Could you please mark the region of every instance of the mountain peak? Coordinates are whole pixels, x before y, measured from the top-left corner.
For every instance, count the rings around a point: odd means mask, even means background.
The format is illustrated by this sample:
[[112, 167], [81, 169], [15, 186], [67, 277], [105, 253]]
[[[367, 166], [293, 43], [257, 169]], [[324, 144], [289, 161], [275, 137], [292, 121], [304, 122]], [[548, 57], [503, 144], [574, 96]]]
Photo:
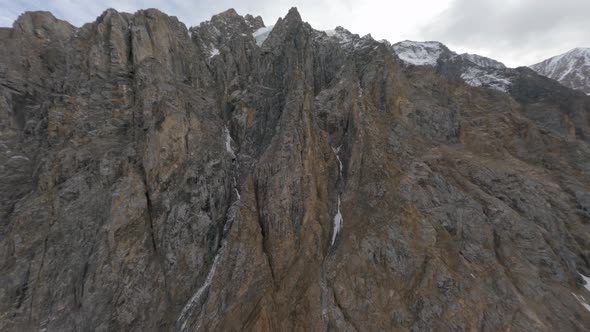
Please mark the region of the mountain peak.
[[244, 18], [246, 22], [250, 27], [252, 31], [255, 31], [266, 26], [261, 16], [256, 16], [255, 18], [252, 14], [248, 14], [244, 16]]
[[294, 20], [295, 21], [302, 21], [302, 19], [299, 12], [298, 11], [297, 7], [291, 7], [284, 19], [288, 21]]
[[547, 59], [529, 67], [541, 75], [554, 79], [563, 85], [590, 95], [590, 48], [578, 47], [564, 53]]
[[218, 15], [228, 17], [233, 17], [240, 16], [234, 8], [230, 8], [225, 11], [218, 14]]
[[45, 11], [27, 11], [20, 15], [13, 24], [13, 28], [18, 31], [25, 33], [35, 34], [37, 37], [44, 38], [48, 38], [50, 35], [55, 34], [65, 38], [74, 30], [74, 26], [67, 22], [56, 18], [51, 12]]
[[237, 13], [235, 9], [231, 8], [230, 9], [214, 15], [211, 17], [210, 22], [231, 22], [244, 21], [244, 17], [243, 17]]

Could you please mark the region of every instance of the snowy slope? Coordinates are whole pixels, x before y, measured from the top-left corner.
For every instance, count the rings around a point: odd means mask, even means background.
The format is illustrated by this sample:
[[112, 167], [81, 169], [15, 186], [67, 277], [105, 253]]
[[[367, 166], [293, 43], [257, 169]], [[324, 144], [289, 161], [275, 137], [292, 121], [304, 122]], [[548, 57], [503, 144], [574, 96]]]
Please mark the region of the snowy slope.
[[590, 95], [590, 48], [576, 48], [566, 53], [553, 57], [529, 67], [540, 74], [556, 80], [565, 86], [582, 91]]
[[508, 92], [511, 82], [507, 74], [505, 65], [495, 60], [474, 54], [463, 53], [459, 55], [448, 49], [443, 43], [432, 41], [424, 42], [408, 41], [405, 41], [392, 45], [393, 50], [404, 63], [408, 65], [421, 66], [436, 66], [440, 64], [453, 63], [461, 72], [457, 75], [468, 84], [475, 87], [485, 87], [504, 92]]
[[511, 80], [500, 71], [492, 70], [496, 68], [469, 67], [461, 74], [461, 78], [469, 85], [476, 87], [487, 87], [499, 91], [504, 92], [508, 92], [511, 84]]
[[445, 46], [441, 43], [432, 41], [426, 42], [418, 42], [406, 40], [393, 45], [393, 49], [400, 59], [409, 64], [416, 65], [428, 65], [432, 66], [436, 65], [439, 58], [443, 52]]
[[498, 69], [503, 69], [507, 67], [502, 63], [493, 59], [482, 56], [475, 54], [464, 53], [460, 55], [459, 56], [459, 57], [467, 61], [469, 61], [481, 67], [485, 68], [490, 67]]

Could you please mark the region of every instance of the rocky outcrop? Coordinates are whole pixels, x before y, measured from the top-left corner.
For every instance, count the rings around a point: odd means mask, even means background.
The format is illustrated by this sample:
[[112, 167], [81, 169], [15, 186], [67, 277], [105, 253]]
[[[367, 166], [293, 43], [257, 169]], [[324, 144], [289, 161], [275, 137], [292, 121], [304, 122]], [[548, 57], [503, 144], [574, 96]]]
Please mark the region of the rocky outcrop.
[[590, 329], [590, 293], [582, 275], [590, 276], [590, 148], [588, 144], [590, 99], [526, 69], [509, 70], [511, 85], [506, 92], [465, 84], [455, 61], [438, 61], [434, 66], [407, 66], [392, 50], [392, 45], [352, 34], [342, 28], [327, 32], [314, 30], [293, 8], [273, 26], [259, 46], [253, 34], [265, 26], [261, 19], [229, 10], [190, 30], [177, 20], [153, 9], [127, 14], [108, 9], [95, 22], [76, 28], [45, 13], [24, 13], [11, 28], [0, 32], [0, 159], [0, 288], [0, 330], [365, 330], [508, 330], [541, 331]]

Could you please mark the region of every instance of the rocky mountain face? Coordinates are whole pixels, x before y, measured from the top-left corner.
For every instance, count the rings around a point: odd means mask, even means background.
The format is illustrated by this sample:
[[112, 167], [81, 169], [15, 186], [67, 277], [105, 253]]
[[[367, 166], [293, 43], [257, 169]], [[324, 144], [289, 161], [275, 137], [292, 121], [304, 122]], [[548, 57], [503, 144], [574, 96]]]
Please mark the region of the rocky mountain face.
[[564, 54], [553, 57], [531, 66], [530, 67], [539, 74], [556, 80], [565, 86], [573, 89], [578, 90], [590, 95], [590, 48], [576, 48]]
[[[327, 32], [314, 30], [294, 8], [265, 31], [263, 20], [229, 10], [190, 30], [175, 18], [151, 8], [130, 14], [107, 10], [96, 21], [77, 28], [44, 12], [26, 12], [10, 27], [0, 31], [0, 331], [75, 331], [80, 330], [253, 331], [382, 331], [589, 331], [590, 323], [590, 253], [590, 98], [524, 68], [485, 67], [467, 56], [442, 56], [427, 65], [410, 65], [390, 44], [352, 34], [341, 27]], [[466, 67], [501, 74], [510, 82], [501, 90], [488, 83], [465, 84]]]

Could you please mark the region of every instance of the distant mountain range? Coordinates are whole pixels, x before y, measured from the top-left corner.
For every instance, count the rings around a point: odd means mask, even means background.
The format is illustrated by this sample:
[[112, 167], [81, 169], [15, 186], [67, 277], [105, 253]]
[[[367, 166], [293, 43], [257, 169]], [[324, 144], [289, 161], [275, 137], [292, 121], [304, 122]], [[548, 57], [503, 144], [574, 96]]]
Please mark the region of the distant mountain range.
[[[413, 41], [403, 41], [392, 45], [392, 49], [403, 62], [408, 65], [425, 66], [423, 65], [435, 66], [440, 63], [460, 62], [462, 69], [461, 77], [471, 86], [486, 86], [504, 92], [510, 84], [508, 78], [510, 70], [502, 63], [489, 58], [474, 54], [458, 54], [448, 49], [444, 44], [434, 41], [417, 42]], [[545, 60], [529, 67], [539, 74], [553, 79], [567, 87], [590, 94], [590, 48], [576, 48], [568, 52]]]

